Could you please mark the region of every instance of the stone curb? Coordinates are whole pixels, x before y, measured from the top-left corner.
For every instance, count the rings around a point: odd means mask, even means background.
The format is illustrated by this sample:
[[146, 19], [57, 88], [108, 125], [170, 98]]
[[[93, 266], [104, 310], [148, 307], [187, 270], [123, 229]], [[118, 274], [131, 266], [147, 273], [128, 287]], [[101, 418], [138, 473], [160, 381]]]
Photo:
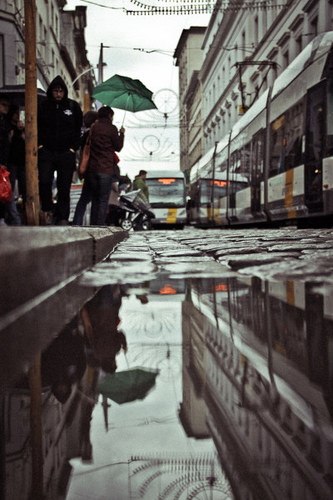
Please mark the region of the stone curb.
[[78, 274], [106, 257], [118, 243], [127, 237], [128, 233], [119, 228], [111, 227], [28, 227], [4, 227], [0, 229], [0, 292], [1, 296], [0, 307], [0, 316], [5, 314], [72, 276]]

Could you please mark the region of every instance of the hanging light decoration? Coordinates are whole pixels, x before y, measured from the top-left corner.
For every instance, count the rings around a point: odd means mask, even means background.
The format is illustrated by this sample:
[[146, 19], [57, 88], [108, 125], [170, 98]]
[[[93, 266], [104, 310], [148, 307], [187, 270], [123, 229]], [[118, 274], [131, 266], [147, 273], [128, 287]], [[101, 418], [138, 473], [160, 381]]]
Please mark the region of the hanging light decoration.
[[[269, 10], [273, 9], [280, 10], [287, 8], [286, 3], [276, 3], [276, 0], [247, 0], [243, 2], [237, 1], [231, 3], [229, 0], [222, 0], [211, 3], [209, 0], [153, 0], [155, 3], [143, 3], [136, 0], [130, 0], [134, 5], [138, 6], [140, 10], [126, 10], [126, 15], [178, 15], [189, 14], [206, 13], [211, 14], [218, 11], [227, 12], [234, 12], [243, 10]], [[165, 4], [170, 3], [176, 4], [176, 6], [169, 6]]]

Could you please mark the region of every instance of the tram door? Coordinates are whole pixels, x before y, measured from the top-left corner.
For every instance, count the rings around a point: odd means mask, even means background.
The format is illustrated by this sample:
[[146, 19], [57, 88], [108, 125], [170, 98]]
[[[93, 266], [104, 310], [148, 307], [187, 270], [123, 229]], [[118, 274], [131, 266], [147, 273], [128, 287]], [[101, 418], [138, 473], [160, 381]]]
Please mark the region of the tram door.
[[325, 101], [326, 91], [326, 84], [323, 82], [308, 91], [307, 98], [306, 138], [305, 159], [305, 203], [310, 213], [321, 212], [323, 208], [322, 175], [322, 159], [324, 156], [326, 132], [325, 128], [326, 105]]

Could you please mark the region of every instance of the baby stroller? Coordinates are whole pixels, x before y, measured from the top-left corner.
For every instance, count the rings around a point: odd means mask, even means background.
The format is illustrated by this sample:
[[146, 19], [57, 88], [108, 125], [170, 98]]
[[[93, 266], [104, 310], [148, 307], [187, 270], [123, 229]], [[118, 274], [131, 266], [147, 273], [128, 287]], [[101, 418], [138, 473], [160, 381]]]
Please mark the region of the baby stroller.
[[151, 228], [151, 219], [156, 217], [150, 209], [150, 204], [140, 189], [139, 190], [131, 191], [120, 195], [119, 200], [119, 206], [112, 206], [112, 210], [116, 210], [115, 216], [117, 220], [117, 224], [125, 230], [129, 230], [133, 228], [135, 230], [147, 230]]

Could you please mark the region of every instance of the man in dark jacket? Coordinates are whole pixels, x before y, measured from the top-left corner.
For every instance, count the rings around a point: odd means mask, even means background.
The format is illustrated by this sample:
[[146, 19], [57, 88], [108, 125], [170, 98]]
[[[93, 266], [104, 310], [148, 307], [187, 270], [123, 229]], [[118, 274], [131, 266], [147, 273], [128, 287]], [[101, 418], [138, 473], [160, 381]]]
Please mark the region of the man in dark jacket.
[[41, 201], [42, 217], [42, 224], [50, 223], [53, 210], [52, 191], [52, 186], [55, 170], [57, 173], [57, 202], [54, 213], [54, 222], [59, 225], [67, 225], [70, 209], [70, 190], [73, 173], [75, 169], [75, 152], [79, 148], [82, 122], [82, 112], [78, 103], [68, 97], [68, 89], [62, 78], [58, 75], [51, 83], [47, 91], [47, 97], [41, 104], [38, 111], [38, 135], [39, 155], [38, 159], [39, 179], [39, 189]]

